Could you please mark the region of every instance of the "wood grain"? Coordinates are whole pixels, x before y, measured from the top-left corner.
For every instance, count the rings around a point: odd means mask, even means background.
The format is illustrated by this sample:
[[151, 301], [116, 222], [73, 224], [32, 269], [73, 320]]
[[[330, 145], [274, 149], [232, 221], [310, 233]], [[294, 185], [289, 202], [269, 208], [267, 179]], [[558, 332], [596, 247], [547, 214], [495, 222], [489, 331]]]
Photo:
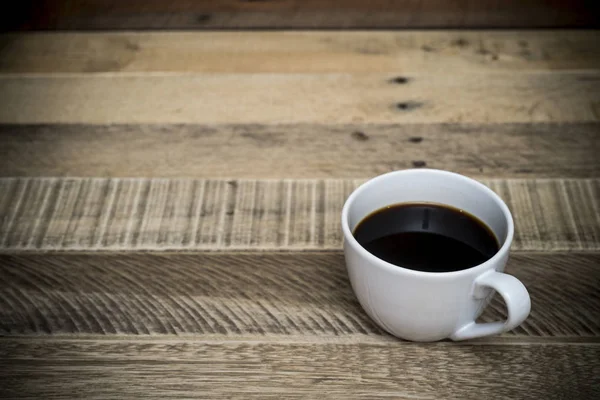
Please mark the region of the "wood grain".
[[185, 32], [25, 33], [0, 35], [0, 73], [84, 73], [107, 72], [210, 72], [233, 73], [353, 73], [378, 72], [403, 75], [421, 74], [474, 73], [596, 69], [600, 68], [600, 33], [594, 30], [544, 31], [392, 31], [236, 32]]
[[567, 1], [561, 0], [491, 0], [469, 1], [420, 0], [402, 1], [377, 0], [366, 3], [359, 0], [346, 0], [310, 1], [290, 0], [281, 1], [241, 0], [195, 1], [177, 0], [166, 2], [159, 0], [131, 0], [124, 2], [113, 0], [88, 0], [84, 1], [52, 0], [36, 1], [26, 0], [19, 3], [17, 8], [6, 12], [3, 20], [8, 27], [14, 29], [77, 29], [229, 29], [252, 28], [415, 28], [450, 27], [454, 28], [545, 27], [566, 27], [597, 26], [598, 22], [592, 10], [592, 4], [584, 0]]
[[474, 124], [355, 124], [342, 125], [305, 124], [277, 125], [195, 125], [191, 124], [127, 125], [82, 125], [76, 124], [0, 125], [0, 176], [90, 176], [130, 177], [134, 176], [216, 178], [345, 178], [369, 177], [393, 170], [422, 166], [450, 170], [476, 177], [515, 178], [595, 178], [600, 176], [600, 123]]
[[[198, 335], [218, 335], [260, 338], [276, 336], [323, 337], [356, 335], [390, 338], [374, 325], [360, 307], [353, 294], [347, 277], [342, 251], [329, 252], [177, 253], [161, 253], [33, 254], [0, 254], [0, 333], [5, 335], [86, 334]], [[506, 335], [541, 337], [550, 336], [600, 337], [600, 253], [517, 253], [511, 257], [506, 270], [523, 282], [529, 290], [533, 305], [530, 316], [522, 325]], [[481, 318], [487, 322], [506, 319], [502, 300], [496, 297]]]
[[[364, 180], [215, 180], [161, 179], [1, 178], [0, 186], [0, 250], [76, 250], [132, 250], [307, 249], [340, 249], [342, 241], [339, 218], [345, 198]], [[556, 179], [518, 180], [482, 180], [505, 200], [511, 209], [515, 220], [514, 250], [552, 251], [577, 250], [598, 250], [600, 245], [599, 179]]]
[[473, 123], [543, 122], [590, 122], [600, 120], [600, 72], [554, 72], [538, 73], [455, 74], [451, 79], [441, 74], [412, 75], [410, 84], [400, 85], [393, 81], [394, 76], [387, 74], [198, 74], [89, 74], [65, 76], [0, 76], [0, 123], [81, 123], [102, 124], [125, 123], [204, 123], [208, 124], [265, 123], [422, 123], [450, 122]]
[[[598, 31], [533, 31], [379, 32], [190, 32], [48, 33], [0, 35], [0, 398], [127, 398], [131, 397], [282, 398], [595, 398], [600, 397], [600, 173], [599, 149], [600, 88]], [[506, 200], [515, 217], [516, 235], [508, 270], [527, 285], [533, 302], [531, 315], [517, 330], [471, 343], [418, 345], [398, 341], [377, 328], [358, 305], [347, 279], [342, 253], [339, 217], [344, 199], [364, 179], [389, 170], [424, 166], [449, 169], [479, 178]], [[186, 1], [77, 2], [52, 0], [40, 3], [25, 28], [194, 27], [365, 26], [483, 25], [587, 25], [594, 15], [564, 1], [411, 2], [336, 2]], [[480, 319], [487, 322], [505, 318], [504, 304], [496, 297]]]
[[336, 398], [454, 399], [477, 398], [504, 399], [508, 398], [535, 399], [596, 398], [600, 393], [600, 348], [597, 344], [589, 345], [540, 344], [528, 346], [482, 344], [473, 346], [455, 345], [445, 343], [424, 345], [395, 342], [386, 344], [302, 343], [298, 344], [177, 341], [142, 341], [130, 340], [115, 341], [5, 340], [0, 341], [0, 392], [10, 398], [65, 398], [110, 399], [135, 398], [180, 398], [184, 397], [221, 398]]

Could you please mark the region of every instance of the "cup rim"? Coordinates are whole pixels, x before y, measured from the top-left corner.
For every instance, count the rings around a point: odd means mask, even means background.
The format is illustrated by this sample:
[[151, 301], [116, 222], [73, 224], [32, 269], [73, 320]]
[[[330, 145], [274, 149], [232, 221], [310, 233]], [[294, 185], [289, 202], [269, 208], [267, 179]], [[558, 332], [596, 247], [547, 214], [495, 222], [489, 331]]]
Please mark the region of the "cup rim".
[[[391, 272], [400, 272], [411, 275], [430, 278], [435, 277], [443, 278], [452, 276], [457, 277], [489, 269], [490, 265], [495, 265], [509, 251], [514, 235], [514, 224], [511, 212], [505, 202], [492, 190], [482, 183], [476, 180], [460, 174], [444, 170], [421, 168], [423, 169], [408, 169], [389, 172], [370, 179], [362, 184], [352, 192], [345, 202], [342, 211], [342, 229], [344, 236], [344, 240], [359, 251], [372, 262]], [[432, 272], [420, 271], [407, 268], [390, 263], [374, 255], [365, 249], [355, 238], [349, 226], [348, 216], [350, 207], [354, 203], [355, 199], [359, 196], [371, 186], [388, 177], [400, 175], [429, 175], [433, 174], [456, 178], [477, 187], [491, 197], [491, 198], [502, 211], [507, 223], [507, 232], [505, 240], [497, 252], [489, 259], [483, 263], [472, 267], [456, 271], [440, 272]]]

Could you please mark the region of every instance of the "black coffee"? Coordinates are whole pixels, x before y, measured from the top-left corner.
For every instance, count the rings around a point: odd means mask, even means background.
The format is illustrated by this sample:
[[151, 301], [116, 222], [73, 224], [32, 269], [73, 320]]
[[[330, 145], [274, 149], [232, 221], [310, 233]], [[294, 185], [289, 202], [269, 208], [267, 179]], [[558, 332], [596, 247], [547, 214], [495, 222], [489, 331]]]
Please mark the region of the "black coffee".
[[376, 211], [364, 218], [354, 230], [354, 237], [365, 249], [377, 257], [395, 265], [415, 270], [430, 272], [448, 272], [471, 268], [488, 260], [499, 250], [499, 244], [494, 234], [485, 224], [475, 217], [463, 211], [449, 206], [426, 203], [407, 203], [389, 206]]

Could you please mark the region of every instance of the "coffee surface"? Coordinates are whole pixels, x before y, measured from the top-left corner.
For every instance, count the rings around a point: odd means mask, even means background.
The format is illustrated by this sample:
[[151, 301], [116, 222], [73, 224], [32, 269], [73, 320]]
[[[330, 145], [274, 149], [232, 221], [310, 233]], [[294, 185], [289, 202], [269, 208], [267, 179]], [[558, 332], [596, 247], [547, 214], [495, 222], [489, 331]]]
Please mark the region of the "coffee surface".
[[375, 211], [363, 219], [354, 230], [354, 237], [365, 249], [377, 257], [390, 263], [405, 268], [428, 272], [448, 272], [466, 269], [476, 266], [490, 259], [499, 249], [498, 241], [489, 227], [472, 215], [461, 210], [448, 206], [429, 203], [404, 203], [389, 206]]

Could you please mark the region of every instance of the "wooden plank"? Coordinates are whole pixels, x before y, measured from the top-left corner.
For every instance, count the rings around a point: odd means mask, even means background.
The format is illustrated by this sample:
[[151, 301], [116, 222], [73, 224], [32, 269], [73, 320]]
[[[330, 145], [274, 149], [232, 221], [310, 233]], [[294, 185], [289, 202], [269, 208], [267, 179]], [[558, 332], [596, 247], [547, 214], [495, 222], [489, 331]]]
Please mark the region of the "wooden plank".
[[[182, 334], [210, 335], [259, 339], [268, 337], [291, 336], [323, 337], [340, 336], [372, 336], [387, 340], [389, 336], [376, 327], [359, 306], [348, 281], [342, 252], [245, 252], [183, 254], [179, 253], [99, 253], [95, 254], [53, 253], [1, 254], [0, 260], [0, 333], [5, 335], [100, 334], [104, 335], [137, 334], [147, 335]], [[507, 269], [527, 286], [533, 303], [531, 314], [522, 325], [504, 336], [560, 336], [600, 337], [600, 253], [516, 253], [512, 256]], [[499, 298], [495, 298], [482, 316], [483, 322], [505, 319], [504, 306]]]
[[406, 75], [416, 74], [481, 73], [508, 71], [529, 71], [595, 69], [600, 68], [600, 33], [594, 30], [548, 31], [369, 31], [263, 32], [182, 32], [36, 33], [0, 35], [0, 73], [178, 72], [265, 73], [353, 73], [376, 72]]
[[233, 1], [229, 0], [199, 1], [176, 0], [167, 2], [156, 0], [147, 1], [137, 0], [122, 2], [114, 0], [91, 0], [75, 2], [64, 0], [45, 0], [41, 2], [25, 1], [19, 3], [16, 10], [12, 9], [2, 19], [10, 29], [78, 29], [190, 29], [291, 28], [422, 28], [443, 27], [461, 28], [538, 27], [566, 27], [597, 26], [591, 4], [584, 0], [568, 1], [560, 0], [482, 0], [475, 2], [467, 0], [452, 1], [436, 0], [422, 0], [400, 1], [377, 0], [366, 3], [359, 0], [339, 0]]
[[76, 124], [0, 125], [0, 176], [102, 176], [121, 177], [144, 176], [175, 178], [179, 177], [210, 178], [345, 178], [370, 177], [385, 172], [419, 166], [451, 170], [476, 177], [531, 178], [594, 178], [600, 176], [600, 141], [600, 123], [476, 124], [355, 124], [342, 125], [304, 124], [270, 125], [196, 125], [192, 124], [126, 125], [82, 125]]
[[453, 75], [453, 80], [442, 74], [428, 75], [412, 75], [408, 84], [398, 84], [387, 74], [145, 74], [136, 75], [105, 74], [44, 77], [0, 76], [0, 123], [85, 123], [102, 124], [125, 123], [323, 123], [331, 124], [350, 123], [416, 123], [457, 122], [468, 123], [547, 122], [577, 122], [598, 121], [600, 117], [600, 72], [556, 72], [552, 73], [510, 73]]
[[11, 398], [62, 398], [117, 399], [138, 397], [164, 399], [188, 397], [219, 398], [392, 398], [397, 399], [472, 398], [475, 392], [477, 398], [502, 399], [510, 398], [529, 399], [596, 398], [600, 392], [600, 348], [597, 344], [583, 345], [548, 344], [518, 345], [483, 344], [472, 346], [448, 344], [413, 344], [398, 342], [383, 344], [324, 343], [204, 342], [175, 340], [161, 341], [125, 340], [121, 341], [51, 340], [4, 340], [0, 340], [0, 393]]
[[[228, 180], [155, 179], [1, 178], [0, 186], [0, 250], [106, 250], [289, 249], [340, 249], [342, 242], [339, 219], [344, 200], [362, 180]], [[597, 199], [600, 192], [600, 179], [572, 180], [555, 179], [554, 180], [481, 180], [504, 198], [514, 214], [516, 232], [513, 250], [545, 251], [600, 250], [600, 213]]]

